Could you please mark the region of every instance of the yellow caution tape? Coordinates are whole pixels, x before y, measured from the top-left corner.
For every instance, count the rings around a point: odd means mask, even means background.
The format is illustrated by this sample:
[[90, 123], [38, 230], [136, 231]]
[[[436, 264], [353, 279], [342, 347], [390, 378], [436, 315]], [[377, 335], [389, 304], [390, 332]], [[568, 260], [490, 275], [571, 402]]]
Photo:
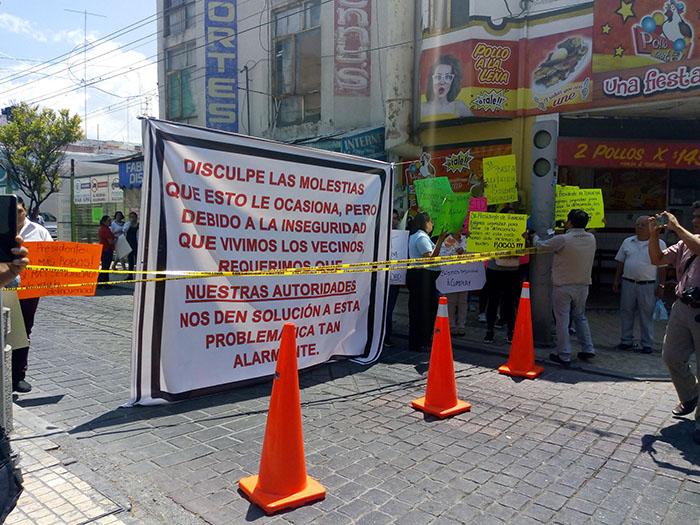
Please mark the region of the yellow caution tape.
[[[483, 261], [496, 258], [519, 256], [544, 252], [536, 248], [525, 248], [517, 250], [505, 250], [476, 253], [467, 253], [460, 255], [350, 263], [311, 267], [291, 268], [283, 268], [271, 270], [237, 271], [202, 271], [180, 270], [100, 270], [80, 268], [36, 265], [28, 265], [28, 269], [38, 271], [49, 271], [79, 273], [105, 273], [135, 275], [154, 275], [159, 277], [123, 280], [100, 283], [102, 285], [121, 284], [145, 282], [158, 282], [174, 280], [221, 277], [251, 277], [294, 276], [357, 273], [368, 273], [378, 271], [387, 271], [404, 270], [456, 265]], [[17, 290], [31, 290], [35, 289], [79, 287], [95, 284], [91, 283], [75, 283], [56, 286], [43, 286], [21, 287]]]

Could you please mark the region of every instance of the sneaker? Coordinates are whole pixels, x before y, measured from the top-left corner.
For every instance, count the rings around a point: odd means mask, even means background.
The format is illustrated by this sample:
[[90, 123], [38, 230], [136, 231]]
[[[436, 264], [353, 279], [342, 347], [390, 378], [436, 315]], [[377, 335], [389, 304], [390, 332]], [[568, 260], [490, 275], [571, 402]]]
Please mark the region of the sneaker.
[[558, 364], [564, 368], [568, 368], [571, 366], [571, 362], [561, 359], [559, 355], [555, 353], [550, 353], [549, 357], [550, 361], [554, 362]]
[[636, 353], [647, 354], [651, 354], [653, 353], [653, 349], [650, 347], [643, 347], [641, 348], [635, 348], [634, 351]]
[[494, 332], [492, 331], [487, 331], [486, 335], [484, 338], [484, 342], [487, 343], [494, 343]]
[[484, 313], [480, 313], [478, 316], [478, 322], [482, 323], [486, 323], [487, 319], [486, 318], [486, 314]]
[[633, 344], [621, 343], [614, 347], [618, 350], [625, 351], [631, 350], [635, 347], [634, 346]]
[[32, 387], [28, 382], [24, 380], [20, 380], [15, 384], [13, 386], [13, 392], [23, 393], [27, 393], [31, 392], [32, 388]]

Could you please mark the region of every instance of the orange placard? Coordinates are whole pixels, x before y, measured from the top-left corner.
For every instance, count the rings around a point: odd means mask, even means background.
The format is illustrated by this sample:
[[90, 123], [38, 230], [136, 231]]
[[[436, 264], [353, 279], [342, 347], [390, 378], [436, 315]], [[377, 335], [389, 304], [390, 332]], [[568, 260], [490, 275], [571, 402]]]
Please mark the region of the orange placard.
[[[48, 296], [91, 296], [95, 294], [98, 273], [56, 271], [46, 270], [28, 270], [21, 273], [21, 288], [31, 288], [26, 290], [20, 289], [18, 293], [19, 298], [23, 299]], [[102, 250], [102, 246], [98, 244], [88, 244], [72, 242], [28, 242], [24, 245], [29, 249], [30, 265], [81, 268], [95, 270], [99, 269]], [[63, 286], [71, 284], [82, 284], [89, 283], [83, 286]]]

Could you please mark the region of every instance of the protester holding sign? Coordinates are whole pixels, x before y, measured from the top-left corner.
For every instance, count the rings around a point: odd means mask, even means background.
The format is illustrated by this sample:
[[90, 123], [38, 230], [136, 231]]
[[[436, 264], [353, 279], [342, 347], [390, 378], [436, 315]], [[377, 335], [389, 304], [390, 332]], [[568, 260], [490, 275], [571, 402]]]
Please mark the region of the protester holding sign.
[[577, 356], [581, 359], [589, 359], [596, 356], [589, 327], [585, 312], [596, 248], [596, 238], [585, 230], [589, 220], [589, 215], [581, 209], [573, 209], [569, 212], [565, 226], [567, 230], [565, 234], [555, 236], [545, 240], [534, 237], [534, 246], [554, 251], [552, 274], [553, 291], [552, 295], [557, 334], [556, 353], [549, 354], [551, 360], [565, 367], [569, 367], [572, 353], [569, 330], [569, 321], [572, 316], [582, 350]]
[[[40, 225], [31, 221], [27, 217], [27, 211], [23, 198], [17, 197], [17, 222], [18, 234], [27, 242], [54, 241], [47, 229]], [[14, 392], [27, 393], [31, 391], [32, 387], [25, 379], [28, 366], [28, 360], [29, 346], [12, 349], [12, 384]], [[39, 297], [19, 300], [27, 336], [29, 337], [33, 328], [36, 311], [38, 307]]]
[[[109, 271], [114, 252], [114, 248], [116, 243], [116, 238], [110, 227], [112, 220], [109, 215], [104, 215], [100, 220], [100, 226], [98, 230], [98, 236], [99, 242], [102, 246], [101, 269]], [[109, 273], [100, 273], [98, 277], [98, 283], [109, 282]]]
[[[409, 293], [409, 347], [410, 351], [427, 352], [433, 325], [437, 310], [437, 293], [435, 282], [439, 275], [440, 267], [420, 268], [409, 269], [406, 276]], [[438, 255], [447, 233], [442, 231], [435, 245], [429, 237], [433, 230], [433, 225], [430, 215], [424, 211], [414, 217], [411, 223], [410, 229], [412, 233], [409, 239], [409, 259], [434, 257]]]
[[[511, 342], [514, 330], [515, 320], [515, 300], [520, 288], [519, 270], [520, 262], [518, 256], [492, 259], [488, 261], [486, 272], [487, 288], [488, 292], [486, 313], [487, 329], [484, 342], [489, 343], [494, 343], [494, 332], [497, 314], [500, 304], [501, 320], [507, 327], [507, 342]], [[502, 213], [515, 213], [515, 209], [511, 205], [503, 208]]]
[[[468, 291], [458, 291], [445, 294], [447, 295], [450, 326], [451, 334], [457, 336], [464, 336], [466, 332], [466, 325], [468, 306]], [[460, 231], [449, 235], [443, 244], [440, 254], [442, 256], [450, 256], [461, 255], [466, 252], [466, 237]]]

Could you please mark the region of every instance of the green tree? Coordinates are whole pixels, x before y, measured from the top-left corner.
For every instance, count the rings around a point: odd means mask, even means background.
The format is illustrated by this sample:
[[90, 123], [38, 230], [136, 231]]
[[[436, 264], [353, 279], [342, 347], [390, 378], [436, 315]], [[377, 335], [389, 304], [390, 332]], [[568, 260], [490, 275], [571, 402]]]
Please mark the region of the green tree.
[[69, 111], [65, 109], [57, 112], [51, 109], [22, 103], [13, 107], [8, 123], [0, 128], [0, 163], [6, 170], [10, 182], [24, 193], [29, 199], [27, 205], [29, 217], [33, 217], [43, 202], [52, 194], [60, 190], [62, 166], [65, 155], [65, 146], [82, 138], [81, 120], [78, 115], [70, 116]]

